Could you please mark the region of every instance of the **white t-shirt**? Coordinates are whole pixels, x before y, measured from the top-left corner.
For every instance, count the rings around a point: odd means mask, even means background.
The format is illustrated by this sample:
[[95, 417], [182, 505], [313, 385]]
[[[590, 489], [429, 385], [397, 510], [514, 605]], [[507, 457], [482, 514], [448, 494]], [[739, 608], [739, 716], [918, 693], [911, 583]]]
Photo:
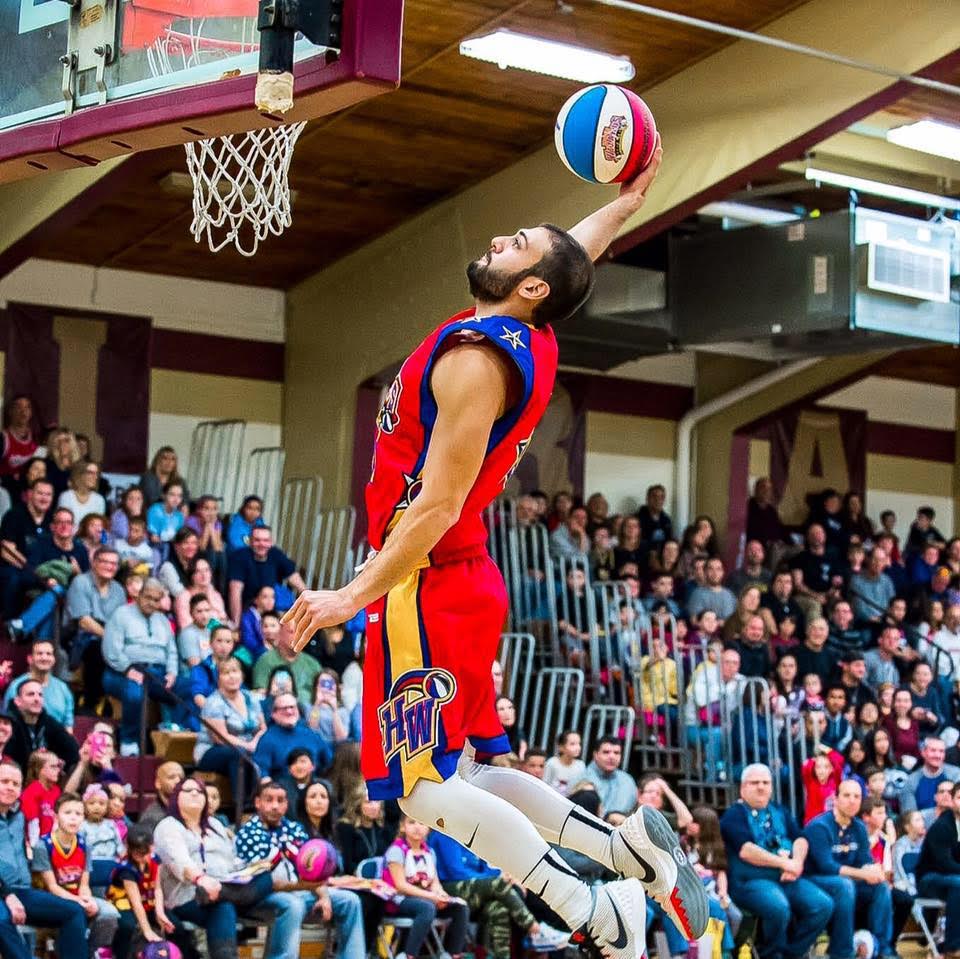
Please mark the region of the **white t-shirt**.
[[562, 764], [558, 756], [549, 757], [545, 765], [543, 781], [563, 795], [566, 796], [571, 788], [584, 779], [586, 775], [586, 765], [581, 759], [574, 760], [569, 766]]
[[103, 496], [98, 493], [91, 493], [84, 504], [80, 503], [74, 490], [69, 489], [62, 492], [57, 502], [58, 508], [66, 508], [71, 510], [74, 516], [75, 523], [79, 524], [86, 515], [93, 514], [106, 515], [106, 505]]

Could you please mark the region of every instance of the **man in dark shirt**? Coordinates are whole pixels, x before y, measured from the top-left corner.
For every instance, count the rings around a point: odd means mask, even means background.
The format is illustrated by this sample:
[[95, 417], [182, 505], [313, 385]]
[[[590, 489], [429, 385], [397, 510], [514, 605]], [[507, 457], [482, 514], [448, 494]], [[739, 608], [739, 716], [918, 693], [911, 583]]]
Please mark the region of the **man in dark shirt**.
[[828, 602], [842, 583], [842, 579], [837, 561], [827, 552], [827, 538], [823, 526], [814, 522], [807, 531], [807, 548], [794, 556], [790, 562], [790, 567], [794, 581], [794, 591], [800, 604], [808, 616], [820, 615], [822, 606]]
[[289, 595], [289, 590], [277, 588], [287, 581], [297, 595], [307, 587], [293, 562], [282, 550], [273, 545], [271, 528], [266, 525], [250, 531], [250, 546], [233, 552], [229, 560], [229, 615], [234, 622], [239, 622], [243, 611], [264, 586], [274, 587], [276, 591], [278, 612], [284, 612], [292, 603], [292, 596], [287, 604], [281, 601], [281, 595]]
[[38, 680], [28, 679], [20, 685], [9, 711], [12, 719], [12, 735], [5, 748], [5, 753], [25, 770], [30, 754], [40, 749], [47, 749], [59, 757], [69, 771], [79, 760], [79, 748], [76, 741], [63, 725], [52, 718], [44, 709], [44, 688]]
[[876, 696], [864, 680], [867, 672], [863, 652], [849, 651], [840, 656], [840, 672], [839, 683], [843, 686], [847, 699], [847, 707], [853, 707], [857, 712], [865, 701], [876, 702]]
[[876, 955], [881, 959], [896, 959], [892, 941], [892, 902], [890, 888], [886, 883], [882, 866], [873, 861], [866, 827], [858, 816], [863, 792], [857, 781], [845, 780], [839, 785], [833, 809], [817, 816], [808, 823], [803, 834], [810, 846], [804, 873], [833, 900], [834, 907], [830, 930], [829, 957], [851, 957], [855, 955], [853, 936], [855, 928], [867, 928], [877, 941]]
[[797, 635], [804, 635], [806, 622], [802, 611], [793, 595], [793, 579], [790, 571], [781, 568], [775, 574], [768, 591], [763, 594], [761, 601], [763, 607], [770, 610], [778, 627], [787, 617], [793, 617], [796, 624]]
[[656, 550], [667, 540], [673, 538], [672, 521], [670, 517], [664, 510], [666, 498], [666, 491], [664, 486], [659, 484], [648, 487], [646, 495], [646, 502], [637, 513], [641, 528], [641, 539], [648, 549]]
[[838, 659], [845, 653], [849, 651], [862, 652], [870, 635], [869, 631], [853, 627], [854, 617], [850, 603], [844, 599], [838, 599], [831, 607], [829, 615], [829, 636], [828, 643]]
[[803, 677], [811, 673], [819, 675], [823, 689], [832, 681], [835, 672], [836, 664], [835, 654], [827, 647], [828, 629], [827, 621], [819, 617], [808, 622], [804, 644], [794, 650], [797, 662], [798, 676], [802, 684]]
[[15, 503], [0, 522], [0, 587], [2, 591], [3, 613], [5, 619], [13, 618], [18, 613], [17, 604], [19, 593], [19, 573], [26, 565], [28, 552], [37, 538], [49, 532], [50, 524], [49, 512], [53, 501], [53, 485], [45, 479], [38, 479], [33, 482], [27, 492], [25, 501]]
[[918, 893], [924, 897], [940, 899], [946, 903], [946, 925], [942, 953], [943, 959], [960, 959], [960, 783], [956, 783], [952, 789], [953, 809], [952, 814], [946, 811], [937, 818], [929, 828], [921, 848], [915, 871], [915, 875]]

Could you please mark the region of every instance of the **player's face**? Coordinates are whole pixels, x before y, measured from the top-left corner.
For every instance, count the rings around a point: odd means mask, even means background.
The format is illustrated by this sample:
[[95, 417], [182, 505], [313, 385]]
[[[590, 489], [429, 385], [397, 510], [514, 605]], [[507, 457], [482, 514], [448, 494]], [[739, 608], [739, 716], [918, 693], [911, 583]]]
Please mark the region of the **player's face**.
[[539, 227], [522, 229], [510, 236], [493, 237], [486, 253], [468, 265], [467, 272], [471, 294], [481, 302], [495, 303], [507, 299], [521, 281], [523, 274], [538, 263], [550, 247], [549, 234], [545, 229]]

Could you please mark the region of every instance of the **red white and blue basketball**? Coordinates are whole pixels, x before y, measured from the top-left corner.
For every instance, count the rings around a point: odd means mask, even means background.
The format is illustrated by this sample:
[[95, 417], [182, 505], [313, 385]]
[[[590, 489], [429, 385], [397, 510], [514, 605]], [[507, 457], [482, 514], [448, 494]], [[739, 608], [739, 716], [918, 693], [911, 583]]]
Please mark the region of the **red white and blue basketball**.
[[324, 839], [311, 839], [304, 843], [300, 848], [297, 855], [296, 864], [299, 877], [303, 880], [309, 882], [321, 882], [333, 875], [337, 867], [337, 852], [331, 843]]
[[585, 180], [596, 183], [626, 182], [634, 178], [651, 162], [656, 146], [656, 127], [652, 113], [640, 97], [628, 89], [612, 84], [596, 84], [580, 90], [568, 99], [559, 113], [555, 130], [556, 147], [562, 161], [575, 174]]

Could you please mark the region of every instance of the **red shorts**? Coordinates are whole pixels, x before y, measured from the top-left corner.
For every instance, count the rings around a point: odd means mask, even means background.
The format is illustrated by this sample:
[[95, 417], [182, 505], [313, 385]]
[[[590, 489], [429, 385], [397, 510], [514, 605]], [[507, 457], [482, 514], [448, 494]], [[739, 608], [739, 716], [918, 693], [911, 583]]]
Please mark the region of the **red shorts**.
[[480, 753], [493, 754], [509, 752], [509, 743], [496, 713], [491, 668], [497, 652], [507, 609], [507, 596], [501, 573], [486, 553], [477, 557], [416, 570], [367, 609], [367, 642], [363, 681], [361, 768], [372, 800], [407, 796], [420, 778], [440, 782], [453, 774], [467, 738]]

